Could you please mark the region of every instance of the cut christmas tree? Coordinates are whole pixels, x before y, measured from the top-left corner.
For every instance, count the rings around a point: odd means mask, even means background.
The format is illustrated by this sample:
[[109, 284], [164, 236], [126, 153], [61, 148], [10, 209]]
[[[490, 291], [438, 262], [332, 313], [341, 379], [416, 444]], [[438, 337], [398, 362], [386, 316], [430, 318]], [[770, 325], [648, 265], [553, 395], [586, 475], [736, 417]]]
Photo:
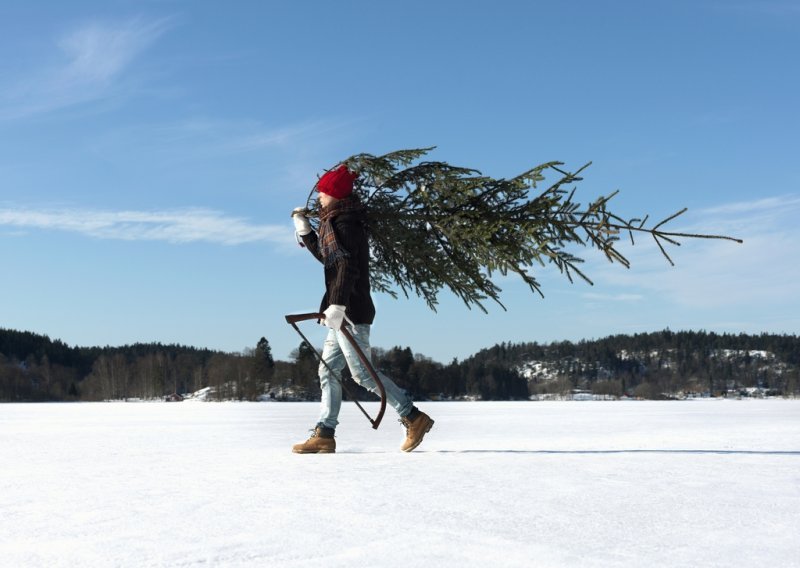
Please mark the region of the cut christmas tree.
[[[543, 296], [540, 284], [533, 273], [533, 268], [553, 264], [572, 282], [575, 275], [591, 284], [591, 280], [578, 266], [584, 261], [567, 249], [577, 246], [597, 248], [611, 262], [630, 268], [630, 263], [617, 247], [621, 236], [626, 236], [633, 244], [638, 233], [651, 236], [668, 262], [674, 264], [664, 245], [679, 245], [679, 239], [691, 238], [741, 240], [726, 236], [666, 231], [664, 226], [687, 210], [683, 209], [658, 222], [648, 225], [648, 217], [624, 219], [608, 208], [617, 192], [598, 198], [584, 206], [575, 200], [575, 188], [588, 164], [573, 172], [566, 171], [561, 162], [546, 162], [510, 179], [494, 179], [473, 168], [456, 167], [441, 161], [419, 161], [434, 148], [401, 150], [380, 156], [357, 154], [341, 162], [358, 175], [353, 192], [366, 204], [372, 257], [371, 272], [373, 288], [396, 297], [398, 287], [407, 297], [412, 293], [423, 297], [431, 309], [436, 309], [439, 291], [448, 288], [469, 307], [476, 306], [486, 312], [485, 301], [492, 300], [503, 306], [495, 275], [518, 274], [533, 292]], [[307, 214], [313, 218], [318, 212], [313, 188], [307, 203]]]

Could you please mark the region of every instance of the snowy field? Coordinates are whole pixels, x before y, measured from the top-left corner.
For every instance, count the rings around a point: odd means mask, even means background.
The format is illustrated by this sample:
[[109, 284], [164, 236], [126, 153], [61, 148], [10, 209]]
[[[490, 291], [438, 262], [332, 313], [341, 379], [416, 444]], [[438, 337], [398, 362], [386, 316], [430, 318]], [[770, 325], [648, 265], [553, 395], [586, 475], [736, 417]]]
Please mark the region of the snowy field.
[[551, 566], [800, 566], [800, 400], [700, 400], [677, 402], [422, 403], [437, 424], [417, 451], [407, 455], [398, 450], [404, 431], [389, 413], [376, 432], [351, 403], [344, 404], [336, 455], [293, 455], [290, 445], [305, 439], [316, 418], [316, 403], [112, 403], [0, 405], [0, 567], [155, 566], [374, 567]]

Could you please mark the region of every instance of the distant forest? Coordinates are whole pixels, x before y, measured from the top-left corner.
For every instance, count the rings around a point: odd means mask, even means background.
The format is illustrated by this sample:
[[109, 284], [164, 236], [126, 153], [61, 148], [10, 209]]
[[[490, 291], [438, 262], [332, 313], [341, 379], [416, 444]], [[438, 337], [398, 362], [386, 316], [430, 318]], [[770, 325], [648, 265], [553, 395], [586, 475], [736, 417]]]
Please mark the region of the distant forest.
[[[797, 396], [800, 392], [800, 338], [794, 335], [738, 335], [666, 330], [661, 332], [612, 336], [592, 341], [541, 343], [502, 343], [480, 351], [464, 360], [441, 363], [411, 351], [409, 347], [373, 348], [374, 365], [419, 399], [515, 400], [567, 397], [582, 393], [614, 398], [626, 396], [651, 399], [678, 398], [688, 396]], [[115, 347], [71, 347], [58, 340], [28, 332], [0, 329], [0, 402], [89, 401], [137, 399], [163, 399], [171, 395], [186, 395], [209, 386], [212, 400], [319, 400], [316, 356], [301, 344], [288, 361], [274, 361], [268, 339], [262, 338], [242, 353], [228, 353], [178, 345], [138, 344]], [[372, 395], [346, 378], [355, 397], [368, 400]]]

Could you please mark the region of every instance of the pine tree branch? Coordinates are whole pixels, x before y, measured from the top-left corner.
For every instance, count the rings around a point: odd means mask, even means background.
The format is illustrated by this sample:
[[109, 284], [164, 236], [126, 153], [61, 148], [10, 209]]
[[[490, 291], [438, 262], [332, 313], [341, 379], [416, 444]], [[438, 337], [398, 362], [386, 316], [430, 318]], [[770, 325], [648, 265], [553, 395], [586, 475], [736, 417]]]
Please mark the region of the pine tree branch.
[[[573, 273], [591, 285], [591, 279], [577, 267], [583, 260], [566, 251], [571, 246], [590, 246], [602, 252], [609, 262], [629, 267], [631, 262], [616, 248], [621, 234], [628, 233], [631, 244], [635, 244], [634, 234], [650, 234], [669, 264], [674, 264], [663, 244], [680, 245], [679, 239], [720, 239], [742, 243], [740, 239], [722, 235], [667, 231], [661, 228], [684, 213], [684, 208], [648, 228], [648, 216], [626, 220], [609, 210], [609, 204], [619, 191], [597, 199], [583, 209], [575, 200], [575, 188], [565, 189], [583, 179], [581, 175], [591, 162], [572, 172], [564, 170], [561, 162], [553, 161], [542, 164], [510, 179], [493, 179], [474, 169], [452, 166], [444, 162], [417, 161], [434, 148], [395, 151], [383, 156], [359, 154], [342, 161], [359, 174], [355, 191], [368, 206], [368, 219], [372, 252], [372, 278], [375, 289], [397, 296], [392, 287], [397, 285], [407, 298], [410, 292], [423, 297], [431, 309], [436, 310], [438, 291], [447, 287], [469, 307], [475, 305], [486, 312], [483, 302], [489, 298], [505, 308], [499, 298], [501, 290], [493, 280], [493, 271], [517, 273], [534, 293], [544, 296], [538, 281], [527, 270], [535, 265], [553, 264], [573, 283]], [[531, 195], [549, 172], [555, 172], [558, 177], [537, 195]], [[310, 195], [307, 207], [312, 215], [318, 213]]]

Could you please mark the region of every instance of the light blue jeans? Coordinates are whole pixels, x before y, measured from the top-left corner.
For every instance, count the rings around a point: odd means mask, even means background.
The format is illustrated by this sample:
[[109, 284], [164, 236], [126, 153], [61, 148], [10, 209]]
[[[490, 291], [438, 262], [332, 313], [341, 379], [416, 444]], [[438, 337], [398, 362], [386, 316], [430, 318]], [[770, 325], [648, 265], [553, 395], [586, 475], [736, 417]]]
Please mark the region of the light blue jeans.
[[[359, 384], [374, 393], [380, 394], [374, 380], [359, 358], [356, 351], [342, 332], [330, 329], [323, 346], [322, 359], [327, 365], [321, 363], [318, 371], [320, 380], [321, 394], [321, 412], [319, 422], [329, 428], [336, 429], [342, 400], [341, 373], [346, 364], [349, 368], [354, 380]], [[399, 387], [388, 377], [376, 370], [386, 392], [387, 403], [402, 417], [407, 415], [413, 407], [412, 399], [407, 392]], [[371, 351], [369, 343], [370, 324], [357, 324], [352, 335], [367, 358], [372, 364]]]

